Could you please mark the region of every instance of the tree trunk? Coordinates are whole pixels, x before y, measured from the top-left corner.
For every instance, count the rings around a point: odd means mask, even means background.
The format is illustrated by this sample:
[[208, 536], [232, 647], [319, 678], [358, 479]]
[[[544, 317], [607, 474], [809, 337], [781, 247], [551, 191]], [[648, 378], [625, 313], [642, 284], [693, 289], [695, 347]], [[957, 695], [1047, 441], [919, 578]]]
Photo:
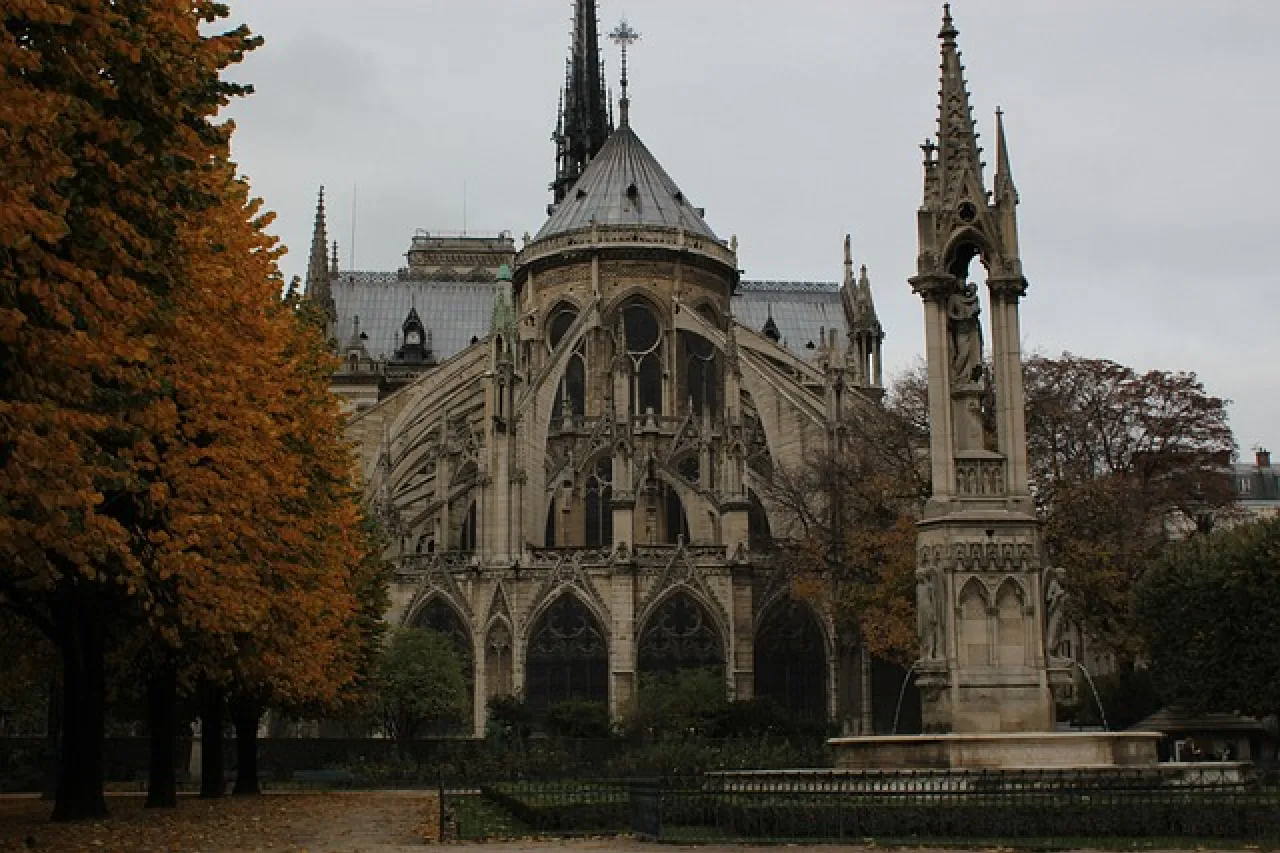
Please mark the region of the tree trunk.
[[59, 672], [55, 672], [49, 679], [46, 730], [46, 739], [44, 769], [41, 800], [51, 801], [55, 799], [60, 771], [61, 737], [63, 722], [62, 704], [63, 700], [63, 683]]
[[63, 662], [63, 732], [61, 742], [60, 769], [52, 821], [67, 821], [102, 818], [108, 815], [104, 794], [105, 657], [106, 629], [100, 603], [89, 593], [74, 585], [61, 595], [57, 607], [57, 621], [61, 636], [60, 649]]
[[202, 740], [201, 763], [201, 798], [219, 798], [225, 794], [225, 774], [223, 750], [224, 744], [224, 721], [225, 697], [221, 688], [206, 686], [202, 692], [201, 719], [201, 736]]
[[176, 671], [165, 666], [147, 681], [147, 702], [149, 733], [149, 768], [148, 791], [145, 807], [150, 808], [172, 808], [177, 806], [176, 753], [177, 723], [177, 684]]
[[255, 702], [241, 701], [232, 704], [232, 716], [236, 731], [237, 753], [237, 773], [233, 795], [256, 795], [261, 793], [258, 777], [257, 760], [257, 735], [261, 709]]

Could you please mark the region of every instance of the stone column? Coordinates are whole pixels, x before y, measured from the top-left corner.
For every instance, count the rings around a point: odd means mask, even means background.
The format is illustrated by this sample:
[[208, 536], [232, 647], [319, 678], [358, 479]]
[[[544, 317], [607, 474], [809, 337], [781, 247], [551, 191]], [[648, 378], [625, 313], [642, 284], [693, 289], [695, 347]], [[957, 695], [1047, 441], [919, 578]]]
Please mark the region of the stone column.
[[954, 435], [951, 400], [950, 354], [946, 308], [946, 300], [955, 287], [955, 277], [945, 275], [914, 277], [911, 284], [923, 298], [930, 424], [930, 455], [934, 502], [945, 503], [955, 495]]
[[1020, 346], [1019, 300], [1026, 287], [1025, 280], [1020, 277], [992, 279], [988, 283], [991, 296], [993, 363], [996, 379], [998, 432], [1000, 437], [1000, 450], [1006, 458], [1007, 493], [1012, 497], [1021, 498], [1029, 497], [1029, 475], [1026, 445], [1025, 412], [1025, 395]]
[[635, 634], [636, 607], [635, 588], [635, 564], [630, 562], [616, 563], [610, 581], [610, 610], [611, 616], [609, 650], [610, 672], [609, 695], [609, 707], [611, 719], [618, 720], [628, 707], [635, 694], [636, 639]]
[[726, 667], [730, 676], [729, 683], [733, 699], [744, 700], [754, 698], [754, 591], [752, 579], [752, 569], [750, 565], [733, 566], [730, 576], [731, 626], [732, 637], [726, 638], [729, 654]]

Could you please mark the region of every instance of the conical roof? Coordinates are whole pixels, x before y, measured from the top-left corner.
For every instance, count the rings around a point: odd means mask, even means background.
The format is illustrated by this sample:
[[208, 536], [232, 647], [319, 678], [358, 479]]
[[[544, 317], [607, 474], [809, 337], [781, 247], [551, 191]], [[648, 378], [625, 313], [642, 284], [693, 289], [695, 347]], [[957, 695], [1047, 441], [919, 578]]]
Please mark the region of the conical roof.
[[686, 232], [719, 240], [714, 233], [628, 124], [624, 122], [612, 134], [573, 187], [555, 209], [534, 240], [589, 227], [593, 225], [640, 226], [683, 228]]

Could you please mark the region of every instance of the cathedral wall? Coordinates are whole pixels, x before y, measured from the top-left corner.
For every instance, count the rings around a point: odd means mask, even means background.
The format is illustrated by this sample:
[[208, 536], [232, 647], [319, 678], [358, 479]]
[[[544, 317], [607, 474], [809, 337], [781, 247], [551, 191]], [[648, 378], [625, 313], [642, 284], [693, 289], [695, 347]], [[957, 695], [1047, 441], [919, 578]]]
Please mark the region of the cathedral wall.
[[[646, 673], [708, 667], [722, 674], [728, 696], [747, 700], [761, 691], [792, 703], [785, 686], [807, 678], [806, 713], [828, 718], [836, 711], [836, 676], [831, 644], [806, 647], [810, 661], [772, 655], [763, 682], [757, 671], [757, 571], [742, 543], [746, 543], [744, 422], [739, 387], [750, 392], [756, 427], [776, 464], [793, 464], [823, 446], [822, 401], [812, 370], [772, 364], [754, 352], [739, 359], [725, 324], [732, 285], [726, 274], [676, 257], [591, 257], [581, 251], [558, 267], [528, 272], [514, 324], [501, 328], [518, 342], [507, 362], [503, 350], [481, 341], [351, 422], [350, 436], [359, 443], [369, 501], [393, 535], [388, 557], [398, 565], [388, 622], [431, 627], [451, 636], [469, 665], [474, 732], [483, 732], [485, 700], [517, 691], [537, 707], [569, 698], [607, 702], [615, 717], [625, 712]], [[637, 295], [651, 303], [656, 327], [651, 348], [632, 349], [641, 336], [629, 327], [618, 350], [620, 308]], [[658, 359], [661, 400], [642, 388], [648, 358]], [[677, 304], [699, 321], [676, 329]], [[697, 337], [713, 344], [699, 355]], [[562, 303], [574, 310], [556, 321]], [[548, 515], [555, 544], [547, 542]]]

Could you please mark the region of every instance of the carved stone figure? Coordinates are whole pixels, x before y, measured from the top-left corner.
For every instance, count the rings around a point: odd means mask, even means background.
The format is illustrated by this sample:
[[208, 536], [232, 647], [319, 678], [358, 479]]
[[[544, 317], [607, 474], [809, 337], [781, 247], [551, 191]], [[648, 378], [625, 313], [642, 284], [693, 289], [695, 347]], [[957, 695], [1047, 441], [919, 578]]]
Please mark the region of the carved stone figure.
[[1045, 602], [1044, 607], [1046, 631], [1045, 636], [1045, 652], [1047, 657], [1052, 658], [1057, 657], [1056, 651], [1061, 642], [1063, 625], [1065, 616], [1064, 612], [1067, 594], [1061, 582], [1065, 572], [1060, 568], [1050, 568], [1045, 571]]
[[916, 573], [917, 611], [917, 629], [920, 642], [920, 655], [922, 660], [935, 660], [939, 655], [939, 639], [941, 632], [939, 600], [934, 572], [919, 569]]
[[957, 384], [977, 383], [982, 374], [982, 335], [979, 317], [981, 309], [977, 286], [969, 281], [961, 289], [950, 296], [947, 305], [950, 352], [951, 380]]

